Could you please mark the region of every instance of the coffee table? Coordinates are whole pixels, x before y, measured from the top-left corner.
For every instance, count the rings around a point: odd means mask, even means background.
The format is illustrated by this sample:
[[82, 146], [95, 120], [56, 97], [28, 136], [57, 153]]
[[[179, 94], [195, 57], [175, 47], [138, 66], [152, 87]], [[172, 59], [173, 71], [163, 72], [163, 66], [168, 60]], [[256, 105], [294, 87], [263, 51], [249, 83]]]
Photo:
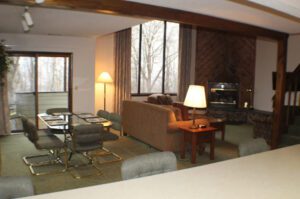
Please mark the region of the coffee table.
[[182, 131], [184, 135], [183, 138], [181, 153], [181, 158], [185, 158], [186, 147], [187, 143], [191, 143], [191, 163], [196, 163], [196, 156], [197, 146], [201, 143], [205, 143], [209, 142], [210, 144], [210, 159], [214, 161], [214, 156], [215, 136], [215, 131], [218, 131], [218, 129], [214, 127], [210, 126], [208, 126], [204, 128], [191, 129], [188, 127], [192, 124], [188, 123], [184, 123], [186, 124], [181, 124], [178, 126]]

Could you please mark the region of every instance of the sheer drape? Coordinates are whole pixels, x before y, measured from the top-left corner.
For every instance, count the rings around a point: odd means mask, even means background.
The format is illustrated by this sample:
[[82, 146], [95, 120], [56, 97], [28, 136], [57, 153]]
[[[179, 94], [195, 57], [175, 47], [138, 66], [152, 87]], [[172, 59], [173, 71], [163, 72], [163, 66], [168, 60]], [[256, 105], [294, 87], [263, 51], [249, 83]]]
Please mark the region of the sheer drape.
[[188, 25], [184, 25], [182, 24], [180, 25], [179, 44], [179, 77], [178, 96], [178, 100], [180, 101], [184, 101], [186, 93], [190, 84], [190, 79], [191, 79], [190, 75], [191, 71], [191, 66], [192, 36], [192, 26]]
[[10, 133], [9, 115], [8, 95], [7, 84], [7, 77], [5, 76], [0, 83], [0, 135], [9, 135]]
[[122, 108], [122, 101], [125, 100], [130, 99], [131, 91], [131, 29], [125, 29], [127, 30], [120, 31], [115, 34], [115, 112], [119, 113], [120, 115]]

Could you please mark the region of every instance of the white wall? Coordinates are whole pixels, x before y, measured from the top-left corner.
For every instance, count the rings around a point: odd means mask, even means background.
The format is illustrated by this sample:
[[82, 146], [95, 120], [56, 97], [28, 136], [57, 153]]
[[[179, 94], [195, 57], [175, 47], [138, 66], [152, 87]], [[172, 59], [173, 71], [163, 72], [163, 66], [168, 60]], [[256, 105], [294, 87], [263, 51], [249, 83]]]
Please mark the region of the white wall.
[[11, 50], [16, 51], [34, 51], [57, 52], [62, 52], [73, 53], [73, 112], [94, 112], [94, 75], [95, 53], [95, 47], [96, 39], [91, 38], [77, 37], [55, 36], [34, 35], [28, 34], [0, 34], [0, 39], [5, 39], [7, 44], [11, 44], [14, 45]]
[[[274, 91], [272, 89], [272, 72], [276, 71], [277, 53], [277, 42], [269, 40], [257, 39], [256, 58], [255, 80], [254, 99], [254, 108], [260, 110], [271, 111], [273, 110], [272, 105], [272, 96], [274, 95]], [[288, 40], [287, 63], [287, 72], [292, 72], [300, 63], [300, 35], [291, 35]], [[300, 96], [299, 92], [297, 101], [299, 105], [300, 104], [299, 100]], [[284, 103], [287, 104], [287, 96]], [[293, 98], [293, 92], [292, 94], [292, 100]]]
[[[96, 43], [96, 49], [95, 70], [95, 109], [95, 113], [100, 109], [104, 110], [103, 109], [104, 105], [104, 88], [102, 83], [97, 83], [96, 81], [101, 72], [108, 72], [111, 76], [114, 81], [115, 66], [114, 61], [114, 34], [110, 34], [105, 36], [97, 38]], [[107, 84], [106, 89], [106, 110], [110, 112], [114, 112], [114, 91], [115, 89], [114, 84]]]
[[257, 39], [256, 44], [256, 59], [255, 74], [254, 97], [254, 103], [253, 105], [255, 109], [267, 111], [273, 111], [272, 104], [272, 98], [274, 94], [272, 87], [272, 71], [276, 71], [277, 57], [277, 42], [269, 40]]
[[288, 46], [287, 66], [287, 71], [292, 72], [300, 63], [300, 35], [293, 35], [289, 37]]
[[[288, 46], [287, 66], [287, 71], [290, 72], [294, 71], [294, 70], [300, 63], [300, 35], [293, 35], [289, 37]], [[300, 92], [298, 92], [297, 99], [297, 105], [300, 106]], [[294, 97], [294, 93], [292, 93], [291, 98], [291, 103], [293, 103]], [[288, 98], [286, 93], [286, 99], [285, 104], [287, 104]]]

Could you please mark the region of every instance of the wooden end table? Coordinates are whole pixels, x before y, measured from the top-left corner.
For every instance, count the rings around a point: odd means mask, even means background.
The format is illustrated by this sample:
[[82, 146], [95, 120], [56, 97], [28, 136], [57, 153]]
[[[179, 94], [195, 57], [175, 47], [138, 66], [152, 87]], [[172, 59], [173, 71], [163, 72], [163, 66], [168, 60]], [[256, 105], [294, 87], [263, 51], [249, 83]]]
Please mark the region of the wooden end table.
[[214, 161], [214, 156], [215, 136], [215, 131], [218, 131], [218, 129], [214, 127], [210, 126], [209, 126], [205, 128], [191, 129], [188, 127], [192, 124], [188, 123], [186, 124], [182, 124], [178, 126], [182, 131], [184, 135], [181, 152], [181, 158], [185, 159], [186, 143], [191, 143], [191, 163], [196, 163], [196, 157], [197, 145], [201, 143], [205, 143], [209, 142], [210, 144], [210, 159]]

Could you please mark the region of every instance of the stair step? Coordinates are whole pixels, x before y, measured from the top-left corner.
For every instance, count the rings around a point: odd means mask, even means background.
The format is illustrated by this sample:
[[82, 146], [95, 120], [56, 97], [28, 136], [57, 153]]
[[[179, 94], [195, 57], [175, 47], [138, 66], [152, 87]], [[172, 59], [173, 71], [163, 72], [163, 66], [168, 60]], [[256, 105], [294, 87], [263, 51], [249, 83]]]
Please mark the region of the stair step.
[[292, 135], [296, 135], [300, 136], [300, 125], [296, 124], [292, 125], [289, 125], [288, 130], [288, 134]]
[[296, 116], [294, 122], [294, 124], [299, 125], [300, 125], [300, 116]]
[[281, 146], [289, 146], [297, 144], [300, 144], [300, 136], [293, 135], [289, 134], [284, 134], [281, 136], [280, 145]]

